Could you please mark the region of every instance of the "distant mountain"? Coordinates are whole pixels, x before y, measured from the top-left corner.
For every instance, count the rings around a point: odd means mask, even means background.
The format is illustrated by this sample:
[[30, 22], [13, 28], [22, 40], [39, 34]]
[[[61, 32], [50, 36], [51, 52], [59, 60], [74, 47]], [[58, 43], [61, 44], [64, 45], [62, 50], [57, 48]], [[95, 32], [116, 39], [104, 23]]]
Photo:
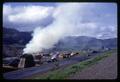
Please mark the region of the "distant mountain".
[[[67, 37], [61, 40], [56, 44], [54, 48], [53, 48], [49, 50], [55, 51], [55, 50], [59, 51], [70, 50], [79, 50], [94, 49], [109, 48], [116, 48], [117, 46], [117, 38], [106, 39], [102, 40], [103, 39], [97, 39], [92, 37], [82, 36], [70, 36], [72, 37]], [[5, 57], [10, 56], [16, 56], [18, 53], [18, 55], [22, 54], [22, 51], [25, 46], [25, 44], [26, 44], [30, 41], [31, 37], [32, 39], [31, 32], [19, 32], [18, 30], [7, 28], [3, 28], [3, 53]]]
[[103, 39], [97, 39], [92, 37], [82, 36], [71, 36], [73, 37], [68, 37], [63, 39], [58, 42], [58, 45], [57, 43], [53, 49], [56, 50], [80, 50], [91, 49], [95, 49], [110, 48], [116, 48], [117, 46], [117, 38], [105, 39], [101, 40]]
[[9, 28], [3, 28], [3, 44], [19, 44], [24, 45], [29, 42], [32, 37], [31, 36], [31, 32], [19, 32], [18, 30]]

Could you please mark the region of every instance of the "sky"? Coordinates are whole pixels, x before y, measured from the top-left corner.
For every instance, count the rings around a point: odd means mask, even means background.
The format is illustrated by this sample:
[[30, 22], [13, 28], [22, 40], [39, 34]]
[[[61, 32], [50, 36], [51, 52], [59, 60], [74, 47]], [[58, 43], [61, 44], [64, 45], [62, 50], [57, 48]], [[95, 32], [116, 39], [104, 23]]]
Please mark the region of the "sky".
[[[60, 9], [61, 5], [65, 5], [68, 3], [54, 3], [50, 2], [42, 3], [30, 3], [24, 2], [26, 3], [4, 3], [3, 6], [3, 27], [12, 28], [14, 28], [20, 31], [33, 31], [34, 29], [39, 27], [41, 29], [47, 28], [50, 25], [57, 22], [55, 22], [60, 16], [62, 20], [68, 18], [68, 22], [69, 20], [68, 16], [69, 17], [70, 17], [72, 21], [70, 21], [70, 23], [74, 22], [74, 28], [71, 29], [74, 30], [71, 34], [71, 36], [89, 36], [98, 38], [102, 38], [102, 39], [106, 38], [110, 38], [117, 37], [117, 4], [115, 3], [77, 3], [76, 8], [77, 6], [77, 12], [74, 14], [67, 14], [63, 11], [69, 11], [73, 12], [72, 6], [71, 8], [69, 4], [67, 8], [66, 5], [62, 11], [63, 12], [59, 12], [61, 8]], [[57, 12], [58, 17], [56, 17], [56, 10]], [[66, 14], [66, 15], [64, 17], [64, 14]], [[78, 6], [79, 4], [79, 8]], [[67, 29], [69, 29], [68, 27]], [[75, 11], [75, 8], [74, 9]], [[63, 23], [64, 25], [64, 22]]]

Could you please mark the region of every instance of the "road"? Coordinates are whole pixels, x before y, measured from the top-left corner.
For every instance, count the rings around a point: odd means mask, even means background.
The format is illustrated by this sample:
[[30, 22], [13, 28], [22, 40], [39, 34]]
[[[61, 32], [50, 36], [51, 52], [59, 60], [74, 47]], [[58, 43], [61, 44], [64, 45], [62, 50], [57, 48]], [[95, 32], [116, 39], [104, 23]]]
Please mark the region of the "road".
[[[26, 77], [28, 77], [34, 74], [38, 73], [42, 73], [46, 72], [55, 68], [55, 67], [54, 63], [49, 63], [45, 64], [42, 64], [44, 65], [29, 68], [25, 68], [18, 70], [10, 72], [4, 73], [3, 75], [4, 79], [22, 79]], [[80, 62], [88, 59], [100, 54], [101, 53], [96, 53], [98, 54], [90, 54], [90, 56], [86, 56], [82, 55], [82, 56], [79, 55], [71, 57], [71, 58], [60, 61], [59, 62], [59, 67], [60, 67], [72, 64]]]

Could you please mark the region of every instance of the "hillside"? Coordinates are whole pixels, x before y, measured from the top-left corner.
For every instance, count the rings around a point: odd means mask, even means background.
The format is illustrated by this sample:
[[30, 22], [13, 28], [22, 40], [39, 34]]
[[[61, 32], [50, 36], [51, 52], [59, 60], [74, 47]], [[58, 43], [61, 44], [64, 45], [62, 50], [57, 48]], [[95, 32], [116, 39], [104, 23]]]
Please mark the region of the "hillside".
[[80, 36], [76, 37], [68, 37], [60, 41], [59, 42], [59, 43], [55, 45], [54, 49], [59, 50], [66, 50], [64, 49], [68, 50], [68, 49], [72, 50], [76, 50], [80, 49], [81, 50], [92, 49], [96, 49], [111, 48], [116, 48], [117, 46], [117, 38], [105, 39], [98, 39], [91, 37], [83, 36]]
[[[67, 50], [65, 51], [74, 50], [80, 50], [95, 49], [110, 48], [116, 48], [117, 46], [117, 38], [106, 39], [102, 40], [103, 39], [97, 39], [92, 37], [82, 36], [70, 36], [72, 37], [67, 37], [61, 40], [55, 45], [53, 46], [55, 47], [48, 50], [52, 51], [50, 50], [55, 51], [63, 51]], [[12, 56], [16, 56], [15, 53], [20, 55], [21, 53], [22, 55], [22, 51], [25, 46], [25, 44], [26, 44], [30, 41], [32, 37], [31, 36], [31, 32], [21, 32], [17, 30], [8, 28], [3, 28], [3, 55], [4, 53], [3, 57]]]
[[18, 44], [25, 45], [27, 42], [28, 44], [28, 42], [32, 37], [31, 36], [31, 32], [19, 32], [18, 30], [7, 28], [3, 28], [3, 44], [8, 44], [6, 45], [13, 44]]
[[68, 79], [117, 79], [117, 53], [115, 52], [110, 56], [108, 57], [94, 65], [88, 68], [84, 69], [81, 71], [79, 71], [75, 74], [70, 76]]

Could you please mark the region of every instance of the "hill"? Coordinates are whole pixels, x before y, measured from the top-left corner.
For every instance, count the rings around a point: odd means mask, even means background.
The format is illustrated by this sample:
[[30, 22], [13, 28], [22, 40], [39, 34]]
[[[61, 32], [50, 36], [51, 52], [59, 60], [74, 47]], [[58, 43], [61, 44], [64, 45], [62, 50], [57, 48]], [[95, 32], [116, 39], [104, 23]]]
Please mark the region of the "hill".
[[[105, 39], [97, 39], [92, 37], [82, 36], [70, 36], [72, 37], [67, 37], [61, 40], [55, 45], [53, 46], [55, 47], [48, 50], [52, 51], [50, 50], [55, 51], [63, 51], [76, 50], [80, 50], [95, 49], [110, 48], [116, 48], [117, 46], [117, 38]], [[3, 52], [4, 56], [3, 54], [4, 57], [11, 56], [16, 56], [17, 53], [18, 55], [22, 54], [22, 51], [26, 44], [31, 40], [32, 36], [31, 37], [31, 32], [21, 32], [17, 30], [8, 28], [3, 28]]]
[[28, 43], [28, 41], [32, 38], [31, 33], [32, 32], [21, 32], [15, 29], [7, 28], [3, 28], [3, 44], [8, 44], [6, 45], [13, 44], [17, 44], [26, 45], [24, 44]]
[[105, 39], [97, 39], [92, 37], [82, 36], [71, 36], [73, 37], [68, 37], [63, 39], [60, 41], [59, 42], [59, 43], [55, 45], [54, 49], [59, 50], [80, 50], [93, 49], [97, 49], [110, 48], [111, 49], [112, 48], [116, 48], [117, 46], [117, 38]]

